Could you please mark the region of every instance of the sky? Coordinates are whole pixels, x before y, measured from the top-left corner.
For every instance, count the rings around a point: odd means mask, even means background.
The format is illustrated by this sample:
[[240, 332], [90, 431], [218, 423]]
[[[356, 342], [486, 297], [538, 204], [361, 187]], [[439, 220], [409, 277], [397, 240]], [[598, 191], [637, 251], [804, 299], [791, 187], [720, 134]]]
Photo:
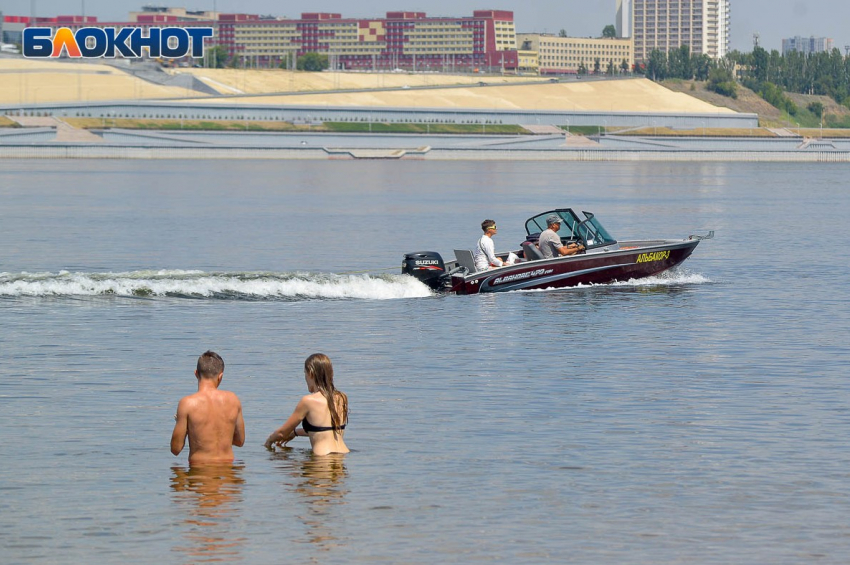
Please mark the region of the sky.
[[[0, 10], [6, 15], [30, 15], [34, 9], [36, 16], [47, 16], [81, 14], [96, 16], [101, 21], [126, 21], [129, 11], [138, 11], [143, 4], [183, 7], [192, 10], [211, 10], [215, 7], [218, 11], [283, 16], [297, 19], [303, 11], [319, 11], [340, 13], [345, 17], [381, 17], [388, 11], [424, 11], [430, 16], [470, 16], [475, 9], [502, 9], [514, 11], [517, 32], [542, 32], [555, 33], [564, 28], [570, 36], [599, 36], [605, 25], [614, 24], [617, 0], [359, 0], [355, 2], [348, 0], [192, 0], [0, 0]], [[761, 46], [768, 50], [781, 50], [781, 40], [785, 37], [802, 36], [831, 37], [843, 52], [845, 45], [850, 45], [850, 0], [731, 0], [731, 50], [752, 51], [753, 33], [759, 32]]]

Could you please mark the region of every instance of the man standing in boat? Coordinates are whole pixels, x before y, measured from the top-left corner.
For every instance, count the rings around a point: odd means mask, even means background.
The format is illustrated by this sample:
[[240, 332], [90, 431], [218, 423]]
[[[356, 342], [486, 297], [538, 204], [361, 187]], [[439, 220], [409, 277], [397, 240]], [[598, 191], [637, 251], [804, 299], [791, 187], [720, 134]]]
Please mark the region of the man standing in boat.
[[509, 256], [507, 261], [503, 261], [495, 255], [495, 250], [492, 238], [497, 232], [496, 221], [487, 219], [482, 222], [481, 227], [484, 232], [473, 252], [473, 256], [476, 269], [478, 272], [513, 264], [515, 257]]
[[548, 229], [542, 232], [539, 239], [539, 248], [544, 259], [549, 259], [561, 256], [566, 256], [573, 255], [585, 249], [583, 245], [574, 243], [567, 245], [562, 245], [561, 238], [557, 233], [561, 226], [562, 220], [559, 215], [553, 214], [547, 217], [547, 223]]

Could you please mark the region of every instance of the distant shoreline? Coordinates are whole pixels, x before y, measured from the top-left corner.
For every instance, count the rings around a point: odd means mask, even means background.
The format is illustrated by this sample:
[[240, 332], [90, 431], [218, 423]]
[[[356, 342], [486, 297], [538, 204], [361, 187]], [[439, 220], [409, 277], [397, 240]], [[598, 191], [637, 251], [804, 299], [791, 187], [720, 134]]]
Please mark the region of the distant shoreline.
[[404, 135], [410, 142], [400, 143], [395, 147], [373, 147], [352, 144], [346, 147], [313, 145], [272, 147], [227, 145], [197, 146], [158, 144], [145, 145], [122, 143], [72, 143], [16, 144], [4, 143], [0, 135], [0, 160], [21, 159], [99, 159], [162, 160], [182, 159], [199, 160], [379, 160], [478, 161], [540, 161], [595, 162], [642, 161], [653, 162], [775, 162], [850, 163], [850, 142], [841, 146], [826, 140], [798, 150], [788, 149], [787, 145], [773, 149], [763, 147], [772, 140], [759, 140], [763, 148], [747, 147], [747, 140], [713, 140], [722, 144], [726, 141], [731, 145], [728, 149], [681, 148], [653, 149], [592, 147], [528, 148], [504, 146], [438, 147], [416, 144], [415, 136]]

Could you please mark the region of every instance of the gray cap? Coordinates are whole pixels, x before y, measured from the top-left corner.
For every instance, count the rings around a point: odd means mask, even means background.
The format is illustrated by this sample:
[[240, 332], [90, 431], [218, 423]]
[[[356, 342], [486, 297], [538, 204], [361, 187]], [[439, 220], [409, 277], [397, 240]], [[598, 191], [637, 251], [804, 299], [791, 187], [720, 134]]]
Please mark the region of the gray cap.
[[547, 225], [551, 225], [555, 223], [563, 223], [563, 221], [561, 217], [555, 214], [551, 214], [553, 215], [548, 216], [546, 220], [547, 221]]

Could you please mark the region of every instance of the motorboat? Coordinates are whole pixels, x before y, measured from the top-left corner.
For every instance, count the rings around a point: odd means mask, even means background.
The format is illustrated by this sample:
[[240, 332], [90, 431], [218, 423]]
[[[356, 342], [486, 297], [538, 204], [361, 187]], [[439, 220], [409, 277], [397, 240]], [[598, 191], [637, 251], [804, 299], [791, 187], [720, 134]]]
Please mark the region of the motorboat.
[[[472, 251], [465, 249], [454, 250], [454, 261], [444, 261], [439, 253], [431, 251], [408, 253], [404, 257], [401, 273], [413, 276], [436, 291], [464, 294], [562, 288], [580, 285], [603, 284], [653, 276], [679, 265], [689, 257], [701, 240], [713, 238], [713, 230], [704, 236], [692, 235], [684, 239], [663, 239], [618, 241], [609, 234], [592, 212], [582, 211], [583, 220], [572, 208], [561, 208], [540, 213], [525, 222], [526, 239], [516, 251], [496, 253], [505, 262], [512, 252], [520, 259], [513, 264], [481, 271], [476, 270]], [[574, 255], [544, 259], [536, 243], [540, 235], [547, 227], [547, 219], [554, 214], [561, 218], [560, 238], [563, 245], [574, 243], [583, 245], [585, 249]]]

